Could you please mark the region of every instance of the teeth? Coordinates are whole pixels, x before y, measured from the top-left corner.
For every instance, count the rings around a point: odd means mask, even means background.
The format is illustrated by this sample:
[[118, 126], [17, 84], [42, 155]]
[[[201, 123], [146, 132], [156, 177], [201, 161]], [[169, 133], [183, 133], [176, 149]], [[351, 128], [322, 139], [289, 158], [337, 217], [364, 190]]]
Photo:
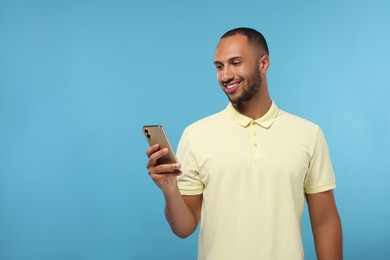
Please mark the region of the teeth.
[[228, 90], [229, 89], [233, 88], [238, 85], [236, 82], [235, 84], [229, 85], [227, 85]]

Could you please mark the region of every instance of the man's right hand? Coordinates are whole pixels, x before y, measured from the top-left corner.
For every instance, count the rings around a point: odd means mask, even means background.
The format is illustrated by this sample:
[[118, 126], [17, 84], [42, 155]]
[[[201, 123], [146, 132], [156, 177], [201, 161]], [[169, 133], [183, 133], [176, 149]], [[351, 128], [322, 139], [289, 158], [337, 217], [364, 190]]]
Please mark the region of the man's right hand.
[[180, 171], [181, 166], [179, 163], [171, 164], [158, 164], [157, 160], [163, 156], [168, 153], [168, 148], [160, 149], [158, 144], [152, 146], [147, 149], [146, 153], [149, 159], [147, 165], [148, 172], [152, 179], [156, 184], [163, 192], [167, 192], [174, 191], [177, 187], [177, 176], [181, 174], [181, 169]]

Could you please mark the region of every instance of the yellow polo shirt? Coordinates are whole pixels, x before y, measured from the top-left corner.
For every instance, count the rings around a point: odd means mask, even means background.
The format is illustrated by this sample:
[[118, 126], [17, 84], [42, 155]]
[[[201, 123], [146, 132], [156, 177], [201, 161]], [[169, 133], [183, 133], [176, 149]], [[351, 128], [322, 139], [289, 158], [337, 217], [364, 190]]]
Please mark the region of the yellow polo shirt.
[[177, 156], [182, 165], [182, 174], [177, 180], [182, 195], [203, 194], [200, 224], [198, 256], [199, 260], [252, 260], [256, 259], [277, 260], [295, 260], [304, 258], [301, 234], [301, 220], [306, 193], [317, 193], [335, 188], [335, 179], [328, 151], [327, 143], [321, 130], [317, 125], [281, 110], [273, 103], [268, 112], [261, 118], [253, 120], [237, 112], [230, 103], [223, 111], [203, 119], [187, 127], [184, 132], [178, 147]]

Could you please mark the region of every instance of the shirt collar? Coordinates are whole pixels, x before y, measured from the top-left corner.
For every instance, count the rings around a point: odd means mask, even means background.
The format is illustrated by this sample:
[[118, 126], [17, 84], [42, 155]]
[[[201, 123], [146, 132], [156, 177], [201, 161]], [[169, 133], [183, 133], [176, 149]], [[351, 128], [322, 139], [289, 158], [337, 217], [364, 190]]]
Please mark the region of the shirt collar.
[[226, 114], [239, 124], [244, 127], [246, 127], [252, 122], [254, 122], [265, 128], [269, 128], [272, 124], [276, 118], [279, 111], [279, 109], [273, 101], [272, 104], [270, 108], [265, 115], [264, 115], [260, 118], [254, 120], [244, 115], [243, 115], [236, 110], [231, 103], [228, 104], [225, 110]]

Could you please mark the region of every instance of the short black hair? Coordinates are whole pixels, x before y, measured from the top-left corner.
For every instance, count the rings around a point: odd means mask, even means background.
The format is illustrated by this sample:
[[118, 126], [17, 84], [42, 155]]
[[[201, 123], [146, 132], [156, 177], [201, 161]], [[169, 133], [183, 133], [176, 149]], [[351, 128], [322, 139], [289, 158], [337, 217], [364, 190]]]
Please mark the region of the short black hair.
[[243, 27], [241, 27], [230, 30], [224, 34], [221, 38], [222, 39], [226, 37], [227, 37], [239, 34], [246, 36], [248, 40], [248, 42], [257, 46], [268, 55], [269, 55], [269, 51], [267, 43], [263, 35], [255, 29]]

